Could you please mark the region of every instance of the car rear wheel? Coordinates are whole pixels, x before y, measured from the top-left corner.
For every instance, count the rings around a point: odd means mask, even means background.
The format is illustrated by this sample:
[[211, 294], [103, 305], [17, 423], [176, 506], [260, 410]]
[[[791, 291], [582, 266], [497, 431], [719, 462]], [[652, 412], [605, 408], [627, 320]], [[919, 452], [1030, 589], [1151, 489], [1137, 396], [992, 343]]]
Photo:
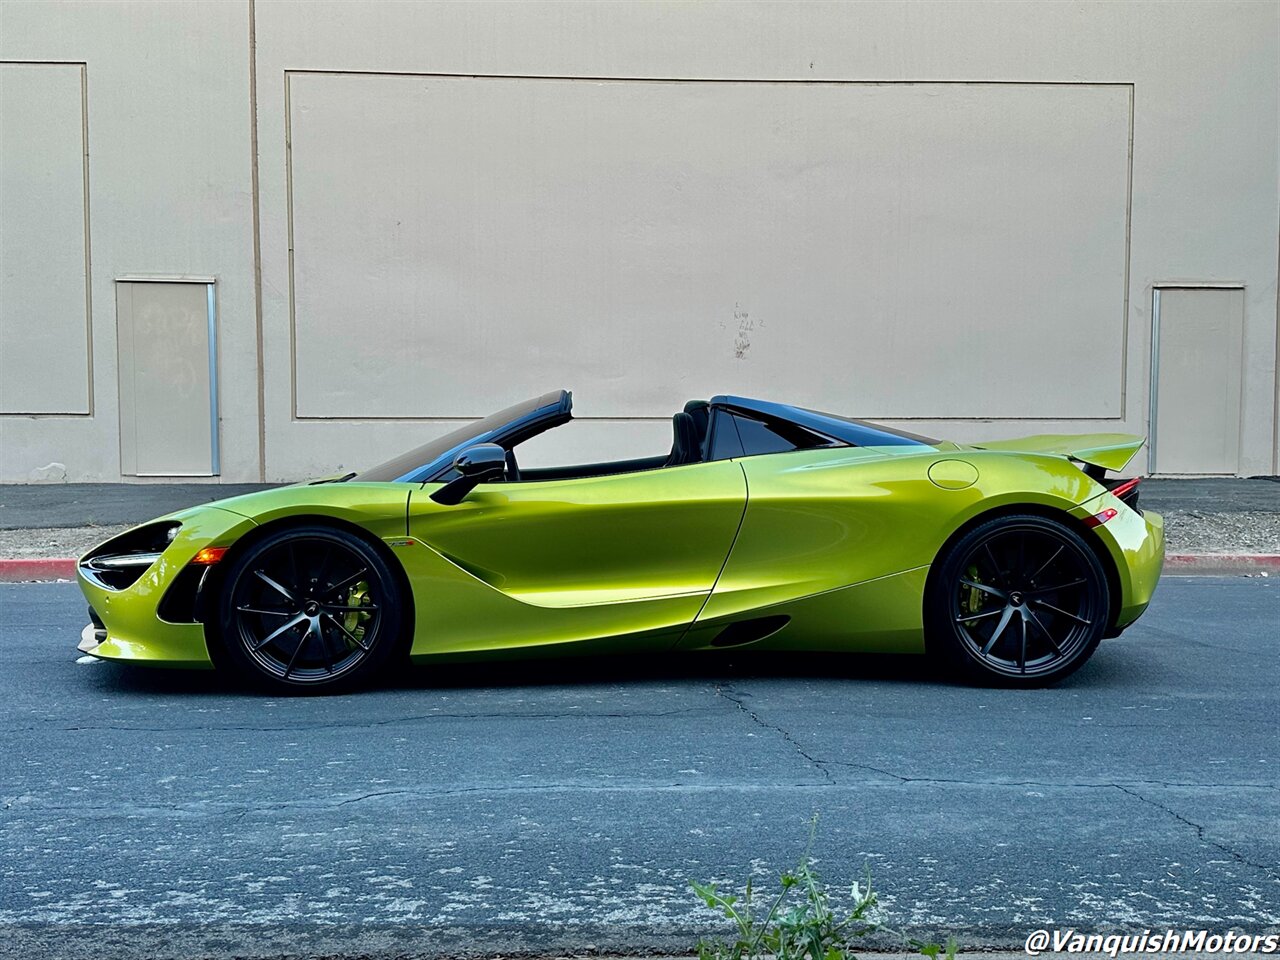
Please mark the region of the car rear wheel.
[[1056, 682], [1079, 668], [1094, 652], [1107, 626], [1109, 596], [1106, 575], [1097, 556], [1074, 530], [1062, 523], [1037, 515], [1015, 515], [989, 520], [966, 534], [943, 556], [930, 581], [925, 614], [929, 652], [968, 680], [999, 686], [1030, 687]]
[[392, 571], [373, 545], [346, 531], [323, 526], [289, 528], [269, 535], [234, 558], [225, 573], [221, 600], [220, 635], [227, 662], [244, 678], [273, 692], [340, 691], [370, 680], [386, 665], [400, 642], [402, 619], [400, 589]]

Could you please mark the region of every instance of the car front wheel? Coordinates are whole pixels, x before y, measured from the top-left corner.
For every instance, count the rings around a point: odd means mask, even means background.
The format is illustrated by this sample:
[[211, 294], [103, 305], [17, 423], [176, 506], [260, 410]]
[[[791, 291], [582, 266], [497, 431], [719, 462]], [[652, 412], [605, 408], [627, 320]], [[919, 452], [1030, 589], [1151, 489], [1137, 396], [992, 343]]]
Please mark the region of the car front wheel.
[[319, 525], [289, 528], [269, 535], [235, 557], [225, 572], [221, 599], [220, 636], [227, 661], [242, 677], [272, 692], [339, 691], [369, 680], [387, 664], [400, 640], [402, 620], [400, 589], [387, 563], [372, 544], [344, 530]]

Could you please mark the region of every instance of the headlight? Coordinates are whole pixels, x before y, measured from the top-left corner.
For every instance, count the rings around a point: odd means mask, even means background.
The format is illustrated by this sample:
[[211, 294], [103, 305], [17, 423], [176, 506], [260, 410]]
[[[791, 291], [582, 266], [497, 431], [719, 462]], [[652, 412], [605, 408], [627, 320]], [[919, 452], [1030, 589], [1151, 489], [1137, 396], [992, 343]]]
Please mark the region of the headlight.
[[79, 567], [86, 578], [108, 589], [122, 590], [133, 584], [156, 561], [175, 538], [181, 525], [178, 521], [163, 521], [132, 529], [100, 545], [82, 558]]

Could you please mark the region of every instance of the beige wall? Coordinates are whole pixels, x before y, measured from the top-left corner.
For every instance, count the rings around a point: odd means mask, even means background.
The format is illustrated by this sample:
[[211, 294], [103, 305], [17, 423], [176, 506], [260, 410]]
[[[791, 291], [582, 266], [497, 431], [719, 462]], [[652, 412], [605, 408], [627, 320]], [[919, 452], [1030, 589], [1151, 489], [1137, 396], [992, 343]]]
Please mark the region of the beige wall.
[[[248, 7], [215, 1], [199, 3], [0, 3], [0, 60], [83, 64], [88, 170], [88, 248], [92, 372], [91, 415], [79, 414], [73, 404], [88, 387], [73, 330], [84, 329], [84, 248], [76, 262], [66, 234], [80, 186], [69, 173], [61, 176], [65, 192], [38, 206], [21, 203], [11, 218], [7, 200], [26, 191], [27, 171], [62, 161], [64, 151], [45, 154], [42, 144], [20, 135], [25, 126], [47, 127], [50, 138], [80, 139], [80, 119], [37, 98], [17, 109], [18, 123], [10, 128], [7, 91], [5, 125], [0, 131], [0, 170], [6, 207], [0, 219], [5, 260], [0, 270], [0, 338], [3, 411], [0, 420], [0, 480], [22, 480], [51, 462], [63, 463], [69, 480], [118, 480], [121, 476], [119, 433], [115, 279], [138, 275], [215, 276], [223, 321], [220, 357], [223, 478], [255, 479], [259, 472], [249, 82]], [[62, 410], [36, 417], [11, 414], [26, 397], [52, 395]], [[54, 343], [23, 343], [26, 330], [53, 318], [68, 331]], [[10, 76], [32, 76], [32, 66], [0, 65], [0, 83], [8, 88]], [[33, 278], [25, 273], [30, 262], [44, 262], [44, 272]], [[9, 260], [12, 249], [25, 250], [27, 259]]]
[[[774, 397], [874, 418], [961, 440], [1049, 431], [1147, 431], [1152, 286], [1235, 282], [1244, 286], [1239, 473], [1275, 473], [1280, 7], [1273, 3], [1061, 4], [894, 3], [792, 4], [290, 3], [0, 4], [0, 60], [65, 62], [68, 66], [0, 66], [5, 214], [0, 299], [0, 401], [0, 479], [19, 480], [50, 461], [65, 462], [69, 479], [119, 478], [114, 279], [128, 275], [210, 275], [218, 280], [223, 479], [284, 479], [361, 465], [525, 395], [565, 385], [588, 421], [543, 445], [542, 457], [592, 459], [655, 451], [670, 442], [667, 418], [686, 398], [724, 391]], [[61, 324], [56, 390], [16, 358], [44, 349], [29, 331], [41, 310]], [[46, 153], [57, 161], [43, 182], [58, 229], [37, 215], [22, 188]], [[73, 154], [79, 119], [88, 120], [88, 221]], [[21, 109], [38, 68], [68, 81], [39, 87], [44, 121]], [[84, 229], [74, 235], [76, 212], [89, 226], [90, 319], [84, 315]], [[255, 263], [261, 267], [262, 409], [259, 397]], [[254, 261], [255, 129], [261, 253]], [[86, 107], [79, 118], [72, 77], [83, 74]], [[256, 37], [256, 98], [251, 97], [250, 28]], [[67, 282], [34, 282], [28, 262]], [[34, 124], [41, 138], [10, 136]]]

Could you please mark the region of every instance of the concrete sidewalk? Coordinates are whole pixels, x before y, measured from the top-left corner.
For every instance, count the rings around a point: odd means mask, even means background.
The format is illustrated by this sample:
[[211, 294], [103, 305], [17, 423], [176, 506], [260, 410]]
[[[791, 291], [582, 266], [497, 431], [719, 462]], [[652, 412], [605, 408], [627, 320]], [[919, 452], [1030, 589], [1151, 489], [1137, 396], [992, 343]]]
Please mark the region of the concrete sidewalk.
[[[4, 561], [77, 557], [93, 545], [139, 523], [179, 509], [276, 486], [269, 484], [155, 483], [127, 484], [0, 484], [0, 566]], [[1280, 569], [1280, 482], [1277, 478], [1223, 479], [1145, 479], [1142, 484], [1140, 504], [1165, 515], [1169, 555], [1176, 558], [1193, 557], [1171, 563], [1182, 572], [1205, 572], [1204, 555], [1217, 557], [1212, 568], [1228, 572]], [[21, 580], [32, 575], [24, 566]], [[1224, 563], [1226, 557], [1247, 558]]]
[[0, 530], [132, 525], [191, 506], [271, 488], [277, 484], [158, 483], [58, 483], [54, 484], [0, 484]]

